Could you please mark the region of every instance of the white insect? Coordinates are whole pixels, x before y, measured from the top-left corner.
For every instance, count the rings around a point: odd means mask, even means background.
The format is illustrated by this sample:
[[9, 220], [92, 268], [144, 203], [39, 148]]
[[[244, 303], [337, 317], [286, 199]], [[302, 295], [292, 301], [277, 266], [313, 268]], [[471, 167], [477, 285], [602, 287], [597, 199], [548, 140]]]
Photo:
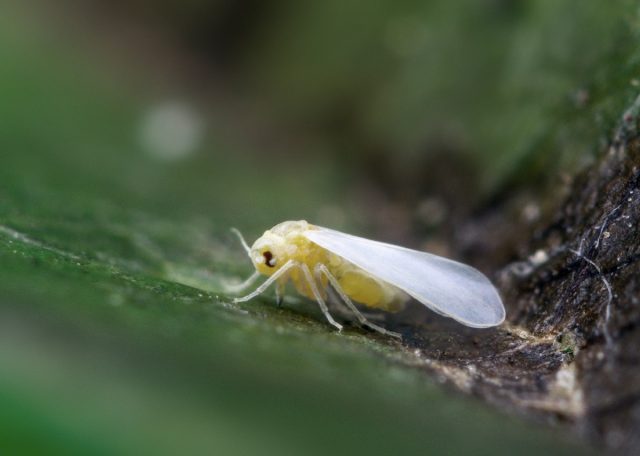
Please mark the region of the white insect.
[[342, 326], [333, 319], [326, 304], [329, 284], [362, 324], [381, 333], [397, 337], [400, 335], [387, 330], [367, 320], [353, 303], [354, 301], [365, 306], [392, 312], [400, 311], [409, 299], [413, 298], [438, 314], [450, 317], [467, 326], [481, 328], [499, 325], [505, 320], [505, 310], [499, 294], [487, 277], [472, 267], [431, 254], [358, 237], [310, 224], [305, 221], [286, 221], [268, 230], [249, 248], [239, 231], [234, 229], [256, 269], [255, 273], [234, 290], [239, 292], [247, 288], [262, 274], [270, 277], [253, 292], [243, 297], [233, 299], [237, 303], [249, 300], [264, 292], [274, 282], [279, 304], [286, 283], [290, 279], [300, 294], [316, 300], [328, 322], [341, 331]]

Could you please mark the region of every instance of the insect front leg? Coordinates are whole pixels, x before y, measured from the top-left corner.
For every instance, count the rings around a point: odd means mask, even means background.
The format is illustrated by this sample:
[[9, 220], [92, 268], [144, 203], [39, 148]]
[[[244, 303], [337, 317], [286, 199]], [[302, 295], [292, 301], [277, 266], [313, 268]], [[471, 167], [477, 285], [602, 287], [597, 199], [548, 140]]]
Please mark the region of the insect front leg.
[[294, 267], [299, 266], [299, 264], [293, 260], [289, 260], [277, 271], [272, 275], [261, 285], [257, 289], [251, 293], [245, 296], [238, 298], [233, 299], [234, 303], [244, 302], [249, 300], [263, 293], [266, 289]]
[[277, 282], [276, 285], [275, 289], [276, 301], [278, 307], [281, 307], [282, 305], [285, 288], [286, 280], [283, 278]]
[[235, 284], [224, 284], [223, 282], [223, 287], [225, 292], [234, 294], [242, 292], [250, 286], [257, 280], [260, 275], [258, 271], [255, 271], [252, 275], [243, 282], [239, 284], [233, 285]]
[[340, 331], [344, 327], [335, 321], [329, 312], [328, 308], [325, 301], [319, 291], [309, 268], [305, 263], [299, 265], [308, 282], [310, 289], [321, 309], [325, 317], [329, 322], [329, 323], [335, 327]]
[[361, 324], [366, 326], [382, 334], [398, 338], [401, 338], [401, 334], [387, 330], [369, 321], [357, 308], [341, 287], [338, 281], [324, 264], [318, 263], [313, 270], [319, 283], [323, 274], [326, 277], [333, 288], [339, 295], [347, 306], [353, 313]]

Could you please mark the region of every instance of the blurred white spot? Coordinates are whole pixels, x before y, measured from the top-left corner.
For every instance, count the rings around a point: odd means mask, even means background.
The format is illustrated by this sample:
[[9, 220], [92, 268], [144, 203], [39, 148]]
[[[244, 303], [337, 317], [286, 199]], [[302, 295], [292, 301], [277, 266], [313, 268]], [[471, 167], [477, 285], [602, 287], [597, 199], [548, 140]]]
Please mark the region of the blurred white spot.
[[534, 254], [529, 257], [529, 261], [535, 266], [538, 266], [548, 261], [549, 257], [547, 253], [543, 250], [539, 248]]
[[522, 217], [528, 222], [533, 222], [537, 220], [540, 216], [541, 211], [538, 205], [534, 203], [528, 203], [523, 207], [522, 212]]
[[185, 158], [194, 153], [202, 141], [203, 123], [200, 117], [188, 105], [177, 102], [165, 102], [152, 107], [145, 115], [140, 126], [139, 136], [142, 146], [149, 155], [155, 158], [166, 161], [173, 161]]

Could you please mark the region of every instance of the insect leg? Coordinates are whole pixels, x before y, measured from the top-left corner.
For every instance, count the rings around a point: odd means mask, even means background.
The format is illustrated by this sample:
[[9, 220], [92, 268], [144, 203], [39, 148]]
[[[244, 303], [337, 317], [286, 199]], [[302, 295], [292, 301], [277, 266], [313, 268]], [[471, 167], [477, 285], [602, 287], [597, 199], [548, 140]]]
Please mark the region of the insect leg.
[[298, 263], [292, 260], [289, 260], [277, 271], [271, 276], [261, 285], [257, 289], [251, 293], [245, 296], [233, 299], [234, 303], [244, 302], [249, 300], [259, 295], [265, 291], [269, 286], [275, 282], [292, 268], [299, 265]]
[[343, 326], [336, 322], [330, 314], [328, 308], [317, 287], [314, 279], [307, 265], [303, 263], [299, 265], [303, 272], [307, 280], [311, 290], [325, 317], [329, 322], [329, 323], [335, 327], [339, 330], [342, 330]]
[[234, 294], [242, 292], [244, 290], [254, 283], [260, 275], [258, 271], [256, 271], [243, 282], [239, 284], [223, 284], [224, 290], [225, 292]]
[[280, 308], [282, 304], [285, 287], [285, 282], [286, 281], [282, 280], [277, 282], [275, 289], [276, 300], [278, 308], [279, 306]]
[[247, 254], [248, 255], [250, 255], [250, 248], [246, 242], [243, 236], [239, 230], [235, 228], [231, 228], [231, 232], [233, 232], [239, 239], [243, 247]]
[[387, 330], [369, 321], [357, 308], [341, 287], [338, 281], [329, 270], [326, 265], [319, 263], [314, 268], [316, 276], [318, 280], [323, 273], [325, 275], [334, 289], [339, 295], [347, 306], [353, 313], [360, 323], [382, 334], [398, 338], [401, 338], [401, 334]]

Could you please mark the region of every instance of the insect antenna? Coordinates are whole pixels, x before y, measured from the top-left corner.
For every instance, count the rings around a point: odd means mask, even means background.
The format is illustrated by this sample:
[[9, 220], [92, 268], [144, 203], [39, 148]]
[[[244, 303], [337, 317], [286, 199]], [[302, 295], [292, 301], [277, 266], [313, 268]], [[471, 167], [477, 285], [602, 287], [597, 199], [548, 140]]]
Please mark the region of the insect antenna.
[[231, 228], [231, 232], [235, 234], [238, 238], [247, 254], [248, 255], [250, 255], [250, 248], [239, 230], [235, 228]]

